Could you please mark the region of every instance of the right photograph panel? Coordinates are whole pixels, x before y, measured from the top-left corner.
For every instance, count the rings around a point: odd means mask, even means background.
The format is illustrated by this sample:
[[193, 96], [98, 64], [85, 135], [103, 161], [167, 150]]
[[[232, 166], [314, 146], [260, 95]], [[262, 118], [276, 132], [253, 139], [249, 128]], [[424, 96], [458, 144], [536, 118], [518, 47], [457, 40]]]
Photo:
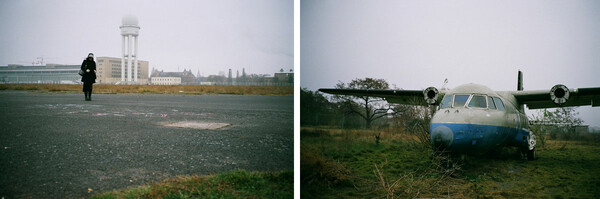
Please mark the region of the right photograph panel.
[[600, 19], [600, 2], [586, 1], [416, 1], [302, 0], [301, 5], [301, 87], [300, 106], [301, 180], [301, 198], [475, 198], [479, 197], [502, 198], [600, 198], [600, 107], [600, 55]]

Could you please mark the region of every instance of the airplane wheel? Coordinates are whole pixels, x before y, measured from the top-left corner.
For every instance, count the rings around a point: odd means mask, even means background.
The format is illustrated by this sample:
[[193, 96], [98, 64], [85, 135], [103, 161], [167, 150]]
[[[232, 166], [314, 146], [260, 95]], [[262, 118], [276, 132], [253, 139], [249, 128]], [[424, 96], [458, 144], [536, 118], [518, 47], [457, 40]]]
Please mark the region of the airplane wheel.
[[533, 132], [529, 131], [529, 136], [527, 142], [527, 147], [524, 148], [527, 158], [529, 161], [533, 161], [535, 158], [535, 147], [536, 143], [535, 134], [534, 136]]
[[535, 148], [531, 149], [533, 150], [527, 150], [527, 158], [529, 161], [533, 161], [535, 158]]

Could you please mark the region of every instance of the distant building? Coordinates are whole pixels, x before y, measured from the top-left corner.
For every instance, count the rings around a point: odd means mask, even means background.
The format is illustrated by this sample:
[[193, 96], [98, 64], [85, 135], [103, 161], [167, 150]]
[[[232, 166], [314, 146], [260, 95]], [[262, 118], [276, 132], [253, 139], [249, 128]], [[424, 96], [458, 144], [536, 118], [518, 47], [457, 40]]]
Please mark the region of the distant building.
[[289, 71], [291, 72], [286, 73], [282, 68], [279, 73], [274, 73], [273, 82], [276, 83], [293, 83], [294, 74], [292, 70]]
[[154, 85], [180, 85], [182, 84], [182, 80], [181, 77], [151, 77], [150, 80], [151, 84]]
[[80, 70], [80, 65], [47, 64], [44, 66], [34, 66], [14, 65], [13, 64], [6, 66], [0, 66], [0, 83], [35, 83], [58, 84], [77, 84], [81, 82], [81, 76], [78, 75], [78, 71]]
[[[121, 81], [122, 77], [121, 78], [122, 72], [121, 65], [122, 63], [121, 58], [107, 57], [97, 57], [95, 61], [97, 66], [97, 83], [113, 84], [120, 83], [126, 83]], [[149, 62], [147, 61], [138, 60], [138, 81], [134, 84], [148, 84], [148, 72]]]
[[195, 85], [232, 85], [255, 86], [293, 86], [294, 80], [294, 74], [292, 70], [286, 72], [282, 69], [278, 72], [273, 75], [269, 74], [247, 74], [244, 67], [241, 71], [237, 70], [234, 77], [233, 70], [229, 68], [227, 72], [223, 71], [219, 71], [218, 75], [198, 76], [193, 83]]
[[154, 71], [153, 69], [150, 79], [150, 83], [154, 85], [190, 85], [194, 84], [195, 78], [191, 70], [185, 70], [185, 68], [183, 72], [169, 72], [159, 71], [155, 69]]

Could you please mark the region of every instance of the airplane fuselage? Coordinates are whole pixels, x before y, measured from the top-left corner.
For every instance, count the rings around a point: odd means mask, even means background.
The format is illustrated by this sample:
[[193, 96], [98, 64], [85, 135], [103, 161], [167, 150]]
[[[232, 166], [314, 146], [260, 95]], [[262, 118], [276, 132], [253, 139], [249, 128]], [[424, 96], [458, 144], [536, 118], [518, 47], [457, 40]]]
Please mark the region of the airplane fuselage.
[[496, 92], [484, 86], [473, 84], [467, 84], [458, 87], [447, 92], [438, 109], [431, 120], [430, 129], [431, 140], [436, 147], [452, 152], [479, 155], [501, 146], [508, 146], [527, 147], [531, 136], [528, 119], [524, 113], [524, 108], [510, 93]]

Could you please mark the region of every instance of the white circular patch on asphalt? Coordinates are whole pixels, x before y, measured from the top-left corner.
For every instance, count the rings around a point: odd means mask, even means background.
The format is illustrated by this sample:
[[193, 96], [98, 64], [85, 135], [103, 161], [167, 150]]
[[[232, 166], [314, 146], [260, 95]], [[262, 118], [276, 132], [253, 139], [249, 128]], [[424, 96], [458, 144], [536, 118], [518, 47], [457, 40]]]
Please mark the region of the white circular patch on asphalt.
[[219, 129], [230, 125], [231, 124], [223, 123], [201, 122], [193, 121], [192, 121], [183, 121], [181, 122], [164, 124], [162, 125], [169, 127], [185, 128], [200, 129], [206, 129], [210, 130]]

